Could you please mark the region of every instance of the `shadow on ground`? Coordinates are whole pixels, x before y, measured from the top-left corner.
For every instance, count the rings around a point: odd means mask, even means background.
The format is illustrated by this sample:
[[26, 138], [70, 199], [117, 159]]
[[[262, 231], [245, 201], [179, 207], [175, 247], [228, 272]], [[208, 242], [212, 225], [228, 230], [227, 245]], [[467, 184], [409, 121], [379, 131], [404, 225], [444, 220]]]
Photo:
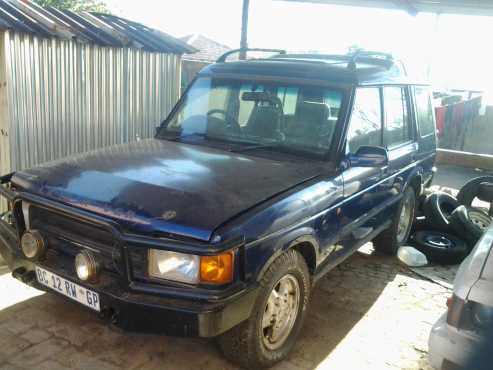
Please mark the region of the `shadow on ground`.
[[4, 275], [5, 274], [10, 273], [10, 271], [6, 264], [4, 264], [3, 260], [0, 260], [0, 276]]
[[[44, 294], [6, 308], [0, 312], [0, 362], [22, 368], [53, 369], [57, 368], [94, 369], [233, 369], [232, 365], [223, 359], [213, 340], [182, 338], [124, 333], [103, 323], [92, 313], [73, 303], [50, 294]], [[414, 294], [408, 298], [398, 295], [398, 290], [404, 288], [395, 277], [404, 270], [392, 258], [366, 255], [358, 253], [324, 277], [317, 285], [312, 294], [312, 301], [302, 334], [292, 353], [286, 361], [278, 365], [275, 369], [310, 369], [319, 368], [345, 369], [368, 364], [364, 369], [383, 368], [379, 361], [389, 364], [389, 369], [401, 368], [399, 363], [403, 362], [401, 353], [396, 357], [391, 345], [413, 347], [413, 338], [406, 338], [409, 334], [402, 335], [405, 328], [394, 323], [395, 319], [402, 320], [399, 309], [406, 310], [425, 299]], [[424, 369], [421, 351], [426, 351], [420, 339], [419, 349], [414, 351], [403, 369]], [[391, 285], [397, 293], [390, 290], [385, 299], [381, 298], [384, 290], [388, 290]], [[416, 335], [416, 325], [410, 321], [410, 330]], [[358, 359], [352, 366], [348, 358]], [[386, 360], [381, 359], [383, 347]], [[386, 337], [394, 343], [389, 346]], [[369, 320], [362, 320], [367, 315]]]

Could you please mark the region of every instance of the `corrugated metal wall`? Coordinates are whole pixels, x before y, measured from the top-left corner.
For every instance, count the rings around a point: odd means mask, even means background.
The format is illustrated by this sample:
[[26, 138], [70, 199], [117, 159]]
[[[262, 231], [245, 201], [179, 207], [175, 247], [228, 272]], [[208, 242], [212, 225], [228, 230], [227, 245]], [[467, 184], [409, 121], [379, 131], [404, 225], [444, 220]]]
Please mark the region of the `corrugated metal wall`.
[[6, 31], [5, 36], [5, 56], [10, 126], [10, 160], [12, 170], [30, 167], [43, 162], [105, 146], [135, 140], [138, 136], [142, 138], [151, 137], [157, 125], [164, 119], [178, 98], [180, 86], [180, 57], [172, 54], [149, 53], [133, 49], [109, 48], [56, 39], [44, 39], [29, 35]]

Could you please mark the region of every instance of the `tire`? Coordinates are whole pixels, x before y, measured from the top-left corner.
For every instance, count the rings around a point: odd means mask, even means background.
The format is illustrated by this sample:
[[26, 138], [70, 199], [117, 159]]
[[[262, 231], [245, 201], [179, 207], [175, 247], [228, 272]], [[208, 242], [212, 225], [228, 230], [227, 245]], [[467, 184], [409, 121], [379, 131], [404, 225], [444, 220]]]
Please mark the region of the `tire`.
[[[253, 309], [250, 318], [223, 334], [218, 339], [219, 345], [224, 356], [232, 362], [246, 369], [257, 369], [269, 367], [282, 360], [287, 356], [294, 345], [303, 325], [308, 306], [310, 291], [310, 275], [304, 259], [301, 254], [294, 250], [289, 250], [274, 261], [268, 268], [260, 282], [260, 291]], [[265, 332], [262, 326], [262, 321], [264, 314], [268, 314], [268, 303], [272, 290], [276, 289], [281, 279], [293, 279], [297, 280], [299, 291], [299, 302], [294, 322], [284, 341], [280, 343], [278, 348], [267, 348], [271, 344], [266, 338]]]
[[485, 202], [492, 203], [493, 203], [493, 183], [489, 182], [484, 182], [479, 185], [477, 196], [478, 198], [479, 199]]
[[420, 231], [411, 236], [411, 244], [425, 255], [430, 262], [445, 264], [456, 264], [461, 262], [466, 257], [469, 252], [469, 248], [465, 242], [457, 237], [446, 233], [434, 231]]
[[460, 190], [457, 196], [457, 199], [460, 204], [465, 206], [470, 207], [474, 199], [478, 194], [480, 187], [481, 183], [487, 182], [493, 183], [493, 176], [482, 176], [473, 179], [466, 183]]
[[[408, 187], [405, 191], [394, 215], [392, 225], [376, 237], [373, 241], [374, 250], [389, 255], [396, 255], [398, 248], [407, 242], [411, 231], [415, 216], [416, 206], [416, 195], [412, 187]], [[409, 213], [406, 218], [408, 217], [408, 224], [405, 231], [399, 232], [399, 226], [402, 214], [405, 209], [403, 205], [408, 204], [410, 208]]]
[[418, 231], [427, 230], [433, 229], [432, 225], [430, 225], [429, 221], [424, 217], [416, 217], [413, 223], [412, 229], [411, 230], [411, 234], [413, 234]]
[[426, 199], [423, 205], [423, 211], [428, 221], [437, 229], [445, 232], [449, 231], [450, 225], [450, 217], [453, 211], [460, 205], [458, 201], [452, 196], [446, 193], [440, 192], [436, 192], [429, 195]]
[[[477, 242], [481, 237], [485, 230], [485, 228], [480, 226], [477, 222], [473, 222], [469, 213], [468, 208], [462, 205], [457, 208], [452, 214], [450, 218], [451, 229], [455, 235], [462, 237], [468, 244], [471, 250]], [[479, 221], [481, 216], [481, 211], [471, 210], [471, 214], [472, 213], [475, 220]], [[489, 217], [486, 215], [487, 219]]]
[[469, 217], [471, 221], [477, 225], [484, 232], [492, 224], [493, 220], [491, 216], [486, 212], [480, 209], [472, 207], [469, 207], [468, 210]]
[[416, 204], [416, 208], [415, 215], [416, 217], [423, 216], [424, 216], [423, 209], [423, 205], [427, 197], [427, 195], [423, 193], [417, 198]]

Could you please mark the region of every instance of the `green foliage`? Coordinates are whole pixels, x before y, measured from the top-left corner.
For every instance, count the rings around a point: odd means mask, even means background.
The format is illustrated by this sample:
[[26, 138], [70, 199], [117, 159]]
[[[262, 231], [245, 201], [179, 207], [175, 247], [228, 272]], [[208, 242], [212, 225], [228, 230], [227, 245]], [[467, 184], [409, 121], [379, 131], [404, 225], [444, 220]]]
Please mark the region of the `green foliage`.
[[51, 6], [58, 9], [63, 10], [69, 10], [77, 12], [80, 11], [89, 11], [93, 12], [110, 13], [105, 3], [99, 0], [34, 0], [34, 2], [41, 6], [46, 7]]

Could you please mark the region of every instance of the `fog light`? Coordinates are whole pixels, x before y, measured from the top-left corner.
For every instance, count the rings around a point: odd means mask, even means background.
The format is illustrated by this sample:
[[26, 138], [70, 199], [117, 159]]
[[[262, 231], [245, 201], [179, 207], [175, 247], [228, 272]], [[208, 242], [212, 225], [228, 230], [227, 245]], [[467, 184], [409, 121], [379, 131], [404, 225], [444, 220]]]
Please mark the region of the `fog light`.
[[75, 262], [75, 267], [76, 273], [78, 277], [81, 281], [89, 282], [93, 282], [97, 280], [100, 270], [100, 265], [93, 254], [87, 251], [82, 251], [76, 255]]
[[23, 235], [21, 239], [21, 247], [22, 251], [26, 258], [33, 260], [39, 259], [43, 255], [45, 251], [46, 245], [45, 241], [42, 235], [39, 231], [35, 230], [29, 230], [31, 231], [26, 231]]

